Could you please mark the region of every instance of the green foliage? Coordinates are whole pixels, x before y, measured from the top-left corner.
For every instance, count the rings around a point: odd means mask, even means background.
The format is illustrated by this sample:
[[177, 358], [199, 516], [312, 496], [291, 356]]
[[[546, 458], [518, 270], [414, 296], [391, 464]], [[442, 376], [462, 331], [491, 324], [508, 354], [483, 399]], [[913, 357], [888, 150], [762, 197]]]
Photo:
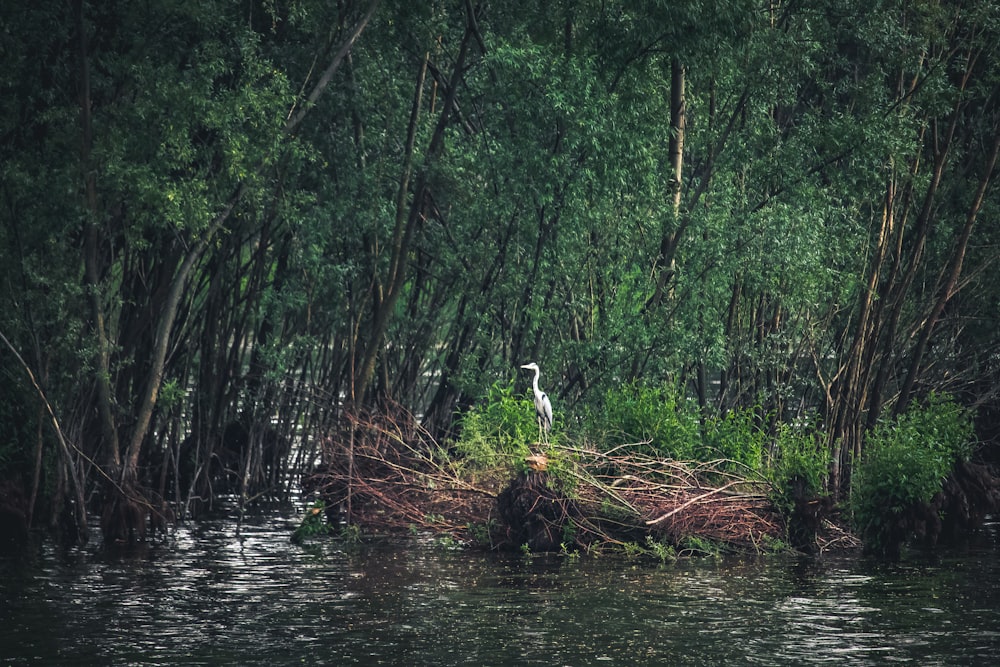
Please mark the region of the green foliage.
[[437, 537], [434, 541], [435, 546], [443, 550], [450, 551], [460, 550], [463, 546], [461, 542], [452, 535], [446, 534]]
[[[113, 384], [106, 405], [125, 444], [148, 380], [167, 377], [149, 432], [164, 433], [164, 418], [205, 431], [237, 414], [312, 437], [342, 396], [370, 408], [387, 396], [447, 432], [456, 408], [544, 349], [546, 388], [562, 373], [560, 423], [571, 424], [570, 407], [599, 405], [586, 419], [587, 436], [597, 442], [646, 441], [651, 453], [685, 459], [723, 456], [757, 468], [766, 439], [753, 418], [823, 395], [826, 380], [850, 376], [844, 350], [860, 350], [892, 374], [916, 361], [920, 383], [997, 382], [996, 274], [997, 225], [976, 224], [963, 260], [965, 287], [937, 323], [926, 321], [986, 164], [997, 112], [996, 9], [992, 3], [844, 3], [839, 12], [811, 0], [761, 12], [753, 2], [485, 3], [472, 23], [462, 3], [383, 3], [328, 79], [320, 76], [367, 4], [305, 0], [256, 6], [153, 0], [144, 4], [82, 2], [82, 22], [55, 3], [7, 2], [0, 9], [0, 53], [3, 206], [0, 210], [0, 328], [26, 356], [69, 432], [93, 433], [98, 371]], [[538, 433], [530, 403], [495, 385], [482, 405], [463, 416], [456, 451], [470, 464], [489, 466], [520, 460]], [[684, 63], [686, 112], [679, 208], [672, 206], [671, 95], [673, 62]], [[183, 287], [163, 373], [149, 374], [154, 331], [172, 285]], [[724, 381], [699, 411], [661, 378], [690, 377], [696, 368]], [[20, 407], [0, 411], [0, 461], [27, 460]], [[378, 352], [371, 392], [354, 397], [364, 347]], [[408, 156], [411, 110], [424, 53], [430, 62]], [[933, 329], [926, 360], [912, 360], [909, 339]], [[100, 438], [87, 437], [80, 454], [99, 462], [107, 458]], [[830, 410], [843, 415], [844, 396], [870, 395], [866, 385], [831, 396]], [[86, 285], [83, 252], [92, 243], [98, 285]], [[79, 101], [88, 91], [93, 132], [84, 137]], [[80, 35], [88, 37], [89, 92], [81, 76]], [[987, 189], [980, 219], [997, 211], [997, 188]], [[402, 285], [392, 312], [376, 312], [396, 283]], [[814, 461], [778, 458], [777, 464], [811, 472]], [[922, 207], [932, 216], [918, 224], [894, 224]], [[304, 108], [314, 110], [291, 134], [284, 123]], [[94, 303], [101, 307], [108, 340], [97, 340]], [[207, 456], [213, 433], [187, 433]], [[929, 186], [938, 154], [946, 155], [934, 195]], [[864, 303], [873, 293], [885, 304], [874, 314]], [[110, 354], [109, 369], [97, 370], [98, 349]], [[844, 341], [851, 331], [870, 331], [871, 340]], [[196, 261], [187, 280], [176, 281], [187, 259]], [[471, 44], [464, 64], [454, 62], [460, 44]], [[320, 96], [306, 99], [320, 79], [330, 82]], [[88, 463], [88, 484], [92, 488], [102, 476]], [[93, 199], [87, 197], [85, 176], [95, 175]], [[10, 395], [31, 393], [17, 378]]]
[[496, 527], [495, 519], [491, 519], [485, 523], [469, 523], [466, 527], [471, 540], [474, 545], [485, 548], [492, 546], [492, 539], [493, 531]]
[[642, 546], [636, 542], [626, 542], [622, 544], [623, 552], [626, 558], [637, 558], [643, 555], [644, 551]]
[[568, 551], [571, 545], [575, 545], [579, 530], [576, 524], [571, 519], [563, 525], [562, 529], [561, 550], [564, 552]]
[[766, 433], [760, 428], [754, 409], [736, 409], [728, 412], [725, 416], [706, 420], [704, 428], [704, 445], [701, 456], [729, 459], [743, 464], [752, 470], [759, 470], [766, 442]]
[[321, 535], [327, 535], [332, 532], [332, 528], [327, 520], [326, 513], [326, 504], [321, 500], [317, 500], [307, 509], [299, 525], [293, 533], [291, 540], [296, 544], [300, 544], [309, 538]]
[[718, 559], [722, 556], [724, 549], [723, 545], [711, 540], [695, 535], [690, 535], [683, 538], [680, 545], [680, 553], [692, 556], [710, 559]]
[[789, 425], [781, 424], [775, 436], [774, 447], [775, 454], [768, 470], [768, 475], [774, 489], [774, 501], [777, 507], [787, 514], [793, 509], [795, 497], [818, 498], [824, 494], [824, 481], [829, 471], [829, 455], [819, 440], [819, 434], [809, 429], [798, 429]]
[[460, 434], [453, 446], [454, 451], [468, 464], [480, 468], [522, 465], [526, 456], [530, 454], [529, 444], [537, 440], [538, 426], [532, 401], [526, 398], [514, 396], [512, 384], [494, 383], [484, 400], [460, 417]]
[[570, 562], [579, 560], [580, 556], [580, 551], [571, 543], [562, 542], [560, 545], [560, 555], [566, 557]]
[[622, 545], [622, 550], [626, 558], [651, 558], [657, 560], [662, 564], [672, 563], [677, 560], [678, 555], [675, 547], [667, 542], [657, 539], [651, 535], [647, 535], [644, 542], [627, 542]]
[[171, 379], [164, 382], [160, 392], [159, 403], [161, 410], [168, 411], [176, 407], [182, 405], [182, 402], [186, 395], [186, 392], [175, 379]]
[[891, 542], [902, 537], [899, 532], [910, 514], [929, 503], [941, 489], [943, 481], [958, 461], [968, 458], [973, 448], [973, 429], [970, 414], [949, 397], [931, 394], [925, 406], [915, 405], [893, 422], [881, 423], [869, 437], [865, 456], [853, 474], [850, 504], [853, 521], [867, 548], [879, 552], [891, 547]]
[[622, 442], [647, 442], [650, 453], [681, 459], [693, 459], [698, 455], [701, 441], [700, 428], [697, 410], [689, 405], [679, 390], [672, 386], [648, 387], [633, 382], [616, 390], [607, 390], [600, 408], [589, 413], [587, 431], [595, 441], [616, 445]]
[[338, 534], [341, 539], [349, 546], [356, 546], [360, 545], [363, 539], [363, 533], [360, 527], [356, 524], [347, 524], [342, 526]]
[[566, 494], [572, 494], [579, 484], [579, 480], [575, 473], [576, 469], [576, 463], [573, 455], [563, 449], [547, 448], [543, 453], [547, 460], [547, 475], [546, 482], [549, 487]]
[[647, 449], [651, 454], [685, 460], [729, 459], [754, 470], [760, 470], [768, 435], [760, 426], [754, 409], [735, 409], [720, 417], [702, 418], [700, 411], [695, 403], [685, 398], [680, 390], [671, 385], [652, 387], [633, 383], [606, 392], [601, 406], [588, 414], [586, 428], [589, 437], [612, 446], [625, 442], [648, 442]]
[[677, 553], [675, 547], [662, 541], [656, 539], [651, 535], [647, 535], [645, 547], [646, 551], [662, 563], [667, 563], [677, 561]]

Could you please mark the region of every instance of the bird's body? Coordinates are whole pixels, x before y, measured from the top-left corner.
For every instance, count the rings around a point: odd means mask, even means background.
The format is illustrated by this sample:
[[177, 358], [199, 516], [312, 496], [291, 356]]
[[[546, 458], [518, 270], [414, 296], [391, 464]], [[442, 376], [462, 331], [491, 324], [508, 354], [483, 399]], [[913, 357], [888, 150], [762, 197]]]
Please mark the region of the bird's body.
[[540, 370], [537, 364], [533, 362], [521, 366], [522, 369], [534, 370], [534, 374], [532, 386], [536, 415], [539, 423], [540, 439], [543, 439], [551, 429], [553, 421], [553, 415], [551, 403], [546, 393], [539, 389], [538, 382], [540, 374]]

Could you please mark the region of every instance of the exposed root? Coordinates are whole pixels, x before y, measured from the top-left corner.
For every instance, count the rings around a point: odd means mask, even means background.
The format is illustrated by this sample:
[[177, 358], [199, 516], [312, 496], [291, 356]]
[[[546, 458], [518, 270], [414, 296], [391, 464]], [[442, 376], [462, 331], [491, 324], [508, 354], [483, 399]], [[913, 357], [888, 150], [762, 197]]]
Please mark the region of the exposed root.
[[155, 492], [135, 486], [121, 486], [109, 484], [106, 489], [101, 515], [101, 528], [106, 544], [127, 544], [144, 542], [149, 537], [159, 534], [166, 535], [170, 526], [175, 523], [175, 516], [168, 504]]

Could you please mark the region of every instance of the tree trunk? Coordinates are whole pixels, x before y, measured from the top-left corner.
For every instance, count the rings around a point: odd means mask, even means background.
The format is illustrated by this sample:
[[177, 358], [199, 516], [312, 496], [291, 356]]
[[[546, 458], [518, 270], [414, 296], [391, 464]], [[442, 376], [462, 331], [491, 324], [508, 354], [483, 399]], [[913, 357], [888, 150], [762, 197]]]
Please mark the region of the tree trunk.
[[402, 173], [397, 193], [395, 226], [392, 239], [390, 264], [383, 298], [374, 301], [372, 327], [363, 350], [360, 369], [353, 381], [352, 400], [356, 406], [365, 403], [374, 375], [376, 363], [392, 313], [405, 285], [411, 246], [422, 217], [428, 188], [427, 180], [430, 169], [443, 149], [444, 137], [454, 106], [474, 31], [474, 10], [467, 1], [468, 22], [453, 69], [448, 89], [423, 163], [417, 177], [409, 207], [404, 204], [409, 188], [412, 153], [422, 100], [422, 94], [429, 56], [425, 56], [418, 78], [412, 106]]
[[[119, 458], [118, 447], [113, 447], [117, 474], [110, 475], [114, 483], [109, 489], [110, 497], [101, 524], [110, 528], [113, 538], [129, 539], [134, 535], [143, 536], [145, 520], [149, 506], [138, 487], [138, 466], [143, 443], [149, 431], [154, 411], [162, 385], [167, 355], [172, 339], [171, 335], [178, 312], [194, 269], [206, 251], [211, 248], [216, 235], [229, 219], [247, 191], [246, 181], [237, 186], [227, 202], [184, 256], [171, 281], [156, 325], [148, 374], [139, 398], [139, 404], [124, 458]], [[290, 136], [313, 108], [316, 101], [332, 80], [333, 75], [344, 61], [347, 53], [371, 18], [379, 3], [374, 0], [363, 18], [357, 23], [311, 91], [301, 109], [291, 111], [284, 127], [285, 136]], [[89, 104], [84, 109], [89, 126]]]
[[671, 167], [672, 176], [669, 184], [671, 201], [671, 219], [665, 222], [656, 263], [657, 279], [653, 294], [646, 304], [647, 308], [654, 307], [661, 303], [676, 270], [676, 250], [684, 230], [681, 218], [682, 183], [684, 146], [686, 126], [685, 67], [676, 57], [671, 64], [671, 134], [668, 149], [668, 160]]
[[[964, 104], [963, 95], [974, 68], [978, 55], [970, 50], [967, 55], [964, 73], [958, 88], [959, 95], [954, 107], [946, 130], [939, 147], [936, 145], [934, 167], [918, 220], [918, 239], [912, 262], [903, 284], [903, 293], [899, 297], [898, 308], [909, 286], [914, 279], [929, 233], [937, 193], [951, 149]], [[904, 411], [909, 401], [909, 397], [933, 324], [928, 320], [923, 326], [921, 335], [911, 357], [910, 366], [898, 399], [892, 413], [897, 416]], [[990, 174], [988, 170], [980, 185], [983, 193], [988, 183]], [[951, 295], [945, 293], [940, 303], [941, 311]], [[973, 214], [971, 221], [967, 220], [967, 226], [970, 232], [975, 219]], [[995, 161], [995, 154], [990, 161], [991, 166]], [[978, 204], [974, 204], [974, 209], [978, 214]], [[956, 268], [961, 271], [961, 259]], [[961, 249], [964, 257], [964, 244]]]
[[88, 294], [94, 333], [97, 339], [97, 351], [95, 379], [97, 387], [98, 416], [107, 459], [106, 463], [112, 471], [119, 471], [121, 464], [116, 423], [113, 408], [113, 392], [111, 387], [110, 358], [111, 345], [106, 328], [106, 318], [101, 295], [99, 257], [99, 217], [97, 194], [96, 170], [91, 161], [91, 151], [93, 140], [92, 105], [90, 86], [87, 28], [83, 13], [83, 0], [76, 0], [74, 4], [78, 37], [80, 122], [81, 126], [81, 166], [84, 182], [86, 220], [84, 224], [83, 244], [84, 278]]
[[982, 205], [1000, 149], [1000, 132], [997, 131], [990, 154], [987, 159], [987, 164], [968, 212], [964, 226], [956, 241], [943, 286], [931, 312], [924, 324], [912, 355], [909, 369], [900, 393], [900, 397], [896, 405], [895, 414], [900, 414], [904, 411], [909, 401], [913, 386], [934, 328], [950, 298], [954, 295], [962, 269], [964, 259], [971, 233]]

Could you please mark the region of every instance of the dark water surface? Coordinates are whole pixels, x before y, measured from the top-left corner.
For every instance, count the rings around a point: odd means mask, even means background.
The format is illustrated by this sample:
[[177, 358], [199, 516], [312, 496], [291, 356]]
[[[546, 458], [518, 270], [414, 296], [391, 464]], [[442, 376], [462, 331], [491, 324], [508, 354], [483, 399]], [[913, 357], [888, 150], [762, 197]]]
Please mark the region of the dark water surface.
[[974, 546], [940, 552], [936, 557], [912, 557], [901, 565], [876, 565], [857, 556], [654, 565], [616, 558], [500, 558], [407, 541], [347, 548], [341, 543], [320, 540], [303, 547], [289, 544], [291, 518], [271, 515], [237, 531], [231, 522], [213, 521], [179, 528], [171, 543], [128, 554], [110, 554], [95, 547], [67, 551], [44, 544], [27, 557], [0, 557], [0, 662], [8, 664], [71, 665], [601, 665], [883, 664], [946, 665], [1000, 664], [1000, 552], [996, 524], [988, 528]]

